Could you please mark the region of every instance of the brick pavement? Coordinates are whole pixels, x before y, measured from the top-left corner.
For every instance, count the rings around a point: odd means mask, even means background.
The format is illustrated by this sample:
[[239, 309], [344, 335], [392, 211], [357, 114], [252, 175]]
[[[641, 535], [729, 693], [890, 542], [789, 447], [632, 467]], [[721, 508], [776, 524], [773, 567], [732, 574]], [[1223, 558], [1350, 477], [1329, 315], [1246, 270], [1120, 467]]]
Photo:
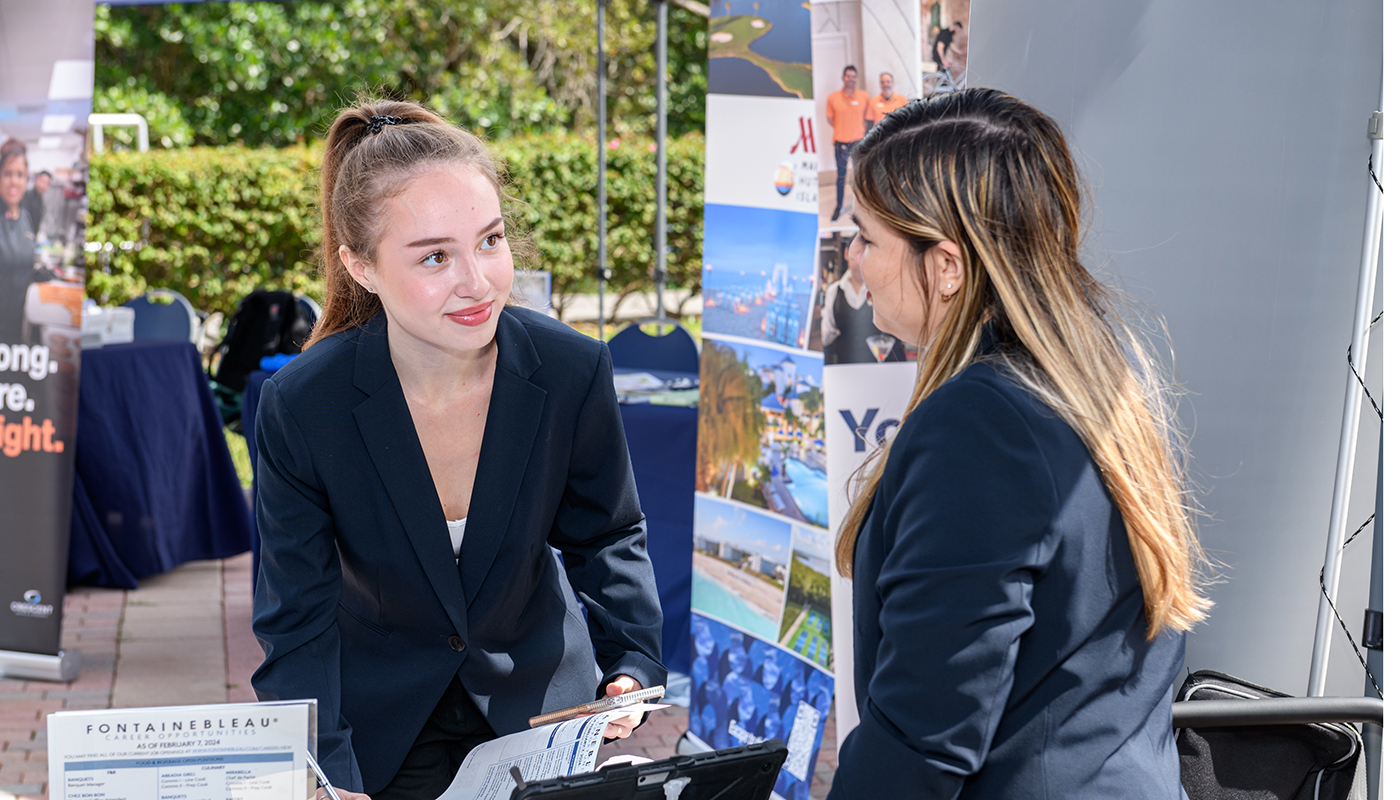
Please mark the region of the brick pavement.
[[[59, 710], [253, 701], [250, 677], [261, 661], [261, 651], [251, 632], [251, 556], [247, 554], [221, 561], [195, 562], [143, 582], [137, 591], [76, 588], [65, 599], [61, 646], [82, 652], [80, 678], [67, 684], [0, 679], [0, 800], [47, 800], [46, 713]], [[686, 709], [677, 707], [656, 713], [635, 736], [605, 746], [599, 760], [624, 753], [660, 758], [671, 757], [687, 723]], [[825, 800], [836, 764], [834, 726], [829, 719], [810, 797]]]

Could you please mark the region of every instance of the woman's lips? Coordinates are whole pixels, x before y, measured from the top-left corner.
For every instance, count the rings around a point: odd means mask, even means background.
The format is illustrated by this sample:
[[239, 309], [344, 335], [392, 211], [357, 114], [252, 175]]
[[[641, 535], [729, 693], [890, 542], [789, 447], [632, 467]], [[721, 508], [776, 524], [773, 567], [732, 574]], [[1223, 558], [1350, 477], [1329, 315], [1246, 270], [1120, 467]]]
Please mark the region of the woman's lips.
[[448, 319], [465, 326], [474, 327], [485, 323], [491, 318], [492, 304], [488, 302], [447, 314]]

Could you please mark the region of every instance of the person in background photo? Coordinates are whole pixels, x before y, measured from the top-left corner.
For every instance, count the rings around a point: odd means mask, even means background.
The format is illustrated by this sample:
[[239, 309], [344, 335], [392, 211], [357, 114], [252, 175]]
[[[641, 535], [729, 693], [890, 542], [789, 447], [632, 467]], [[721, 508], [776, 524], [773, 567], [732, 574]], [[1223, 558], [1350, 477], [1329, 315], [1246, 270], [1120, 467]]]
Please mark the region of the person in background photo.
[[932, 60], [941, 68], [949, 68], [949, 58], [956, 31], [962, 28], [962, 22], [954, 20], [947, 28], [937, 29], [932, 45]]
[[0, 145], [0, 213], [0, 261], [0, 343], [17, 343], [23, 341], [24, 325], [24, 306], [28, 288], [36, 278], [34, 229], [31, 218], [24, 205], [25, 187], [28, 182], [27, 149], [22, 141], [12, 138]]
[[867, 124], [867, 130], [877, 124], [889, 113], [905, 105], [908, 101], [904, 96], [894, 92], [894, 82], [892, 74], [887, 71], [879, 75], [880, 93], [869, 100], [865, 116]]
[[[478, 138], [415, 103], [372, 100], [343, 110], [330, 127], [322, 170], [324, 309], [306, 349], [265, 383], [256, 421], [257, 523], [262, 545], [252, 624], [266, 657], [251, 680], [260, 700], [316, 698], [319, 761], [345, 800], [419, 800], [442, 795], [473, 746], [527, 728], [529, 717], [666, 682], [660, 652], [662, 616], [606, 345], [538, 312], [507, 304], [515, 267], [499, 164]], [[637, 713], [606, 723], [605, 737], [625, 738], [642, 720]]]
[[859, 471], [834, 550], [837, 570], [853, 580], [853, 680], [860, 720], [841, 746], [829, 800], [879, 796], [922, 799], [1081, 798], [1185, 799], [1172, 724], [1172, 687], [1184, 663], [1184, 632], [1202, 621], [1211, 605], [1200, 589], [1207, 563], [1197, 541], [1183, 449], [1163, 372], [1116, 310], [1110, 291], [1081, 263], [1082, 180], [1057, 123], [1025, 103], [993, 89], [974, 89], [915, 100], [888, 115], [853, 151], [854, 237], [849, 258], [870, 292], [877, 328], [922, 347], [914, 389], [897, 436], [876, 448]]
[[[856, 269], [848, 267], [835, 282], [826, 287], [821, 316], [821, 335], [825, 364], [874, 363], [878, 361], [866, 341], [867, 337], [882, 333], [874, 324], [873, 308], [869, 301], [866, 289]], [[896, 346], [891, 349], [885, 360], [890, 362], [905, 361], [903, 348]]]
[[33, 236], [37, 239], [44, 219], [45, 207], [43, 196], [49, 189], [52, 177], [51, 173], [42, 170], [34, 178], [34, 186], [24, 194], [22, 204], [29, 217]]
[[842, 75], [842, 89], [829, 95], [826, 104], [826, 116], [828, 123], [832, 125], [836, 167], [835, 205], [831, 218], [833, 222], [839, 218], [843, 210], [845, 185], [850, 148], [862, 138], [866, 130], [865, 121], [866, 105], [869, 99], [868, 93], [856, 88], [858, 73], [856, 66], [849, 65], [844, 68]]
[[953, 85], [957, 89], [962, 89], [966, 87], [968, 33], [966, 25], [961, 21], [954, 21], [950, 28], [952, 35], [943, 52], [943, 59]]

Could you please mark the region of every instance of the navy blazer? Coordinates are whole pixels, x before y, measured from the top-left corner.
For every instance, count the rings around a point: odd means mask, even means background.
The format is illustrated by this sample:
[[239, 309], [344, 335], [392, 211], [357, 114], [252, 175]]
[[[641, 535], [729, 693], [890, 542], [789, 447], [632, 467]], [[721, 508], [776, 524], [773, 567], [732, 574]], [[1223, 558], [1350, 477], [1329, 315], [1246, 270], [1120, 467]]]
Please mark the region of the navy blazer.
[[[458, 677], [498, 735], [525, 729], [529, 716], [596, 699], [600, 680], [626, 673], [648, 686], [665, 684], [660, 658], [661, 613], [606, 346], [536, 312], [508, 306], [499, 318], [495, 377], [459, 564], [455, 564], [446, 522], [390, 353], [382, 314], [365, 327], [327, 337], [277, 372], [264, 386], [258, 413], [258, 524], [263, 547], [252, 624], [266, 655], [252, 682], [260, 699], [317, 699], [319, 761], [336, 787], [373, 793], [387, 786], [449, 683]], [[562, 552], [564, 572], [550, 546]], [[586, 623], [574, 593], [588, 610]]]
[[842, 745], [830, 800], [878, 796], [905, 798], [1131, 798], [1147, 800], [1184, 798], [1171, 725], [1171, 686], [1183, 662], [1184, 637], [1164, 632], [1148, 643], [1143, 598], [1124, 524], [1086, 447], [1071, 427], [1014, 381], [986, 361], [968, 366], [919, 404], [900, 427], [856, 547], [853, 569], [855, 686], [861, 720]]

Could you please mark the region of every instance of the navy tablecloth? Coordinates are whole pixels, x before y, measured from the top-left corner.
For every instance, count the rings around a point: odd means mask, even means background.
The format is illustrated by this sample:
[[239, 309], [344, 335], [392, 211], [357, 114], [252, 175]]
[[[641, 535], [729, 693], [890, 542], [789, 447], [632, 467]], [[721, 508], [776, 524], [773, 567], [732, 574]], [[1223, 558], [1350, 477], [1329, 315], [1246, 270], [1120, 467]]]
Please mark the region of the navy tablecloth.
[[231, 556], [247, 551], [253, 541], [248, 508], [224, 439], [221, 422], [195, 347], [188, 342], [141, 341], [83, 352], [81, 370], [69, 571], [69, 583], [135, 589], [140, 579], [169, 570], [187, 561]]
[[[656, 577], [663, 613], [663, 664], [674, 674], [688, 674], [690, 666], [688, 629], [690, 609], [696, 453], [698, 413], [696, 408], [635, 403], [620, 406], [639, 495], [648, 526], [648, 549]], [[618, 369], [618, 373], [647, 371], [664, 380], [686, 374], [649, 370]]]

